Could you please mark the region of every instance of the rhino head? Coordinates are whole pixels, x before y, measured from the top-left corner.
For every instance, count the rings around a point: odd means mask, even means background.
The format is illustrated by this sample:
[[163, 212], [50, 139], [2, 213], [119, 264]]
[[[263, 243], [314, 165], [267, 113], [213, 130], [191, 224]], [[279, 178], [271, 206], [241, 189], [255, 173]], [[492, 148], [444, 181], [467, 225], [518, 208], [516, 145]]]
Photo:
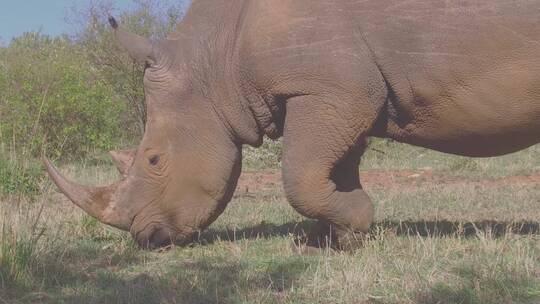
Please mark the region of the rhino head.
[[111, 17], [110, 22], [120, 43], [134, 59], [144, 62], [146, 66], [144, 81], [145, 96], [148, 112], [146, 131], [136, 151], [114, 152], [113, 157], [123, 176], [122, 180], [111, 185], [102, 187], [91, 187], [79, 185], [63, 177], [47, 158], [43, 159], [51, 179], [68, 198], [87, 213], [104, 223], [129, 232], [141, 247], [151, 249], [165, 246], [172, 243], [181, 244], [191, 240], [200, 230], [205, 228], [221, 214], [232, 197], [241, 169], [241, 147], [234, 139], [212, 105], [190, 79], [189, 64], [192, 59], [189, 48], [179, 50], [182, 55], [177, 57], [179, 44], [174, 40], [152, 41], [125, 31]]

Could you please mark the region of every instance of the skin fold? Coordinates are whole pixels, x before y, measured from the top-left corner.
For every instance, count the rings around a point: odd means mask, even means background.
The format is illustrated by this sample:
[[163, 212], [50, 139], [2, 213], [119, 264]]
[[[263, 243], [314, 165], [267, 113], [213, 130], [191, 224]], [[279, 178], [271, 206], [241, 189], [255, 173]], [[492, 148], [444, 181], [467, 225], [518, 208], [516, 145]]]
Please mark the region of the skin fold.
[[368, 231], [373, 221], [374, 209], [360, 182], [358, 167], [368, 136], [387, 138], [448, 153], [479, 157], [496, 156], [517, 151], [540, 142], [540, 4], [533, 1], [472, 0], [462, 1], [335, 0], [331, 1], [294, 0], [196, 0], [178, 27], [165, 41], [151, 41], [124, 31], [114, 19], [109, 20], [119, 42], [135, 58], [147, 64], [144, 83], [148, 113], [146, 132], [137, 150], [111, 152], [124, 179], [108, 187], [86, 187], [69, 182], [45, 159], [51, 178], [74, 203], [103, 222], [131, 232], [141, 247], [152, 249], [174, 243], [183, 244], [214, 221], [223, 211], [233, 194], [241, 169], [241, 147], [245, 144], [258, 147], [264, 136], [283, 139], [283, 179], [285, 192], [292, 206], [304, 216], [318, 220], [335, 234], [337, 248], [346, 248]]

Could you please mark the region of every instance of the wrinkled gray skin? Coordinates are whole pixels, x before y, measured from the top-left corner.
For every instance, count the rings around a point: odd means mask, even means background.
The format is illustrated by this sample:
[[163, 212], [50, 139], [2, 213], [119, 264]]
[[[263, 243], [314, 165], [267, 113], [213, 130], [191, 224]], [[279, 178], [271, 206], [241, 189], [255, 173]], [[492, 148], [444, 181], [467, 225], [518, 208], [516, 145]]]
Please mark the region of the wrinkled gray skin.
[[344, 244], [350, 234], [367, 232], [373, 220], [373, 208], [359, 181], [358, 166], [368, 136], [388, 138], [449, 153], [471, 156], [496, 156], [520, 150], [540, 142], [540, 3], [536, 1], [471, 0], [467, 1], [336, 0], [332, 1], [295, 0], [195, 0], [185, 18], [167, 40], [152, 42], [115, 28], [119, 41], [131, 55], [147, 64], [144, 82], [148, 112], [147, 130], [132, 159], [116, 161], [126, 177], [115, 185], [95, 188], [80, 186], [65, 180], [46, 159], [50, 176], [72, 201], [103, 222], [131, 232], [138, 243], [145, 248], [161, 247], [173, 242], [182, 243], [216, 219], [230, 200], [240, 173], [242, 145], [260, 146], [264, 135], [274, 138], [283, 137], [283, 177], [286, 194], [293, 207], [303, 215], [331, 225], [337, 231], [338, 241]]

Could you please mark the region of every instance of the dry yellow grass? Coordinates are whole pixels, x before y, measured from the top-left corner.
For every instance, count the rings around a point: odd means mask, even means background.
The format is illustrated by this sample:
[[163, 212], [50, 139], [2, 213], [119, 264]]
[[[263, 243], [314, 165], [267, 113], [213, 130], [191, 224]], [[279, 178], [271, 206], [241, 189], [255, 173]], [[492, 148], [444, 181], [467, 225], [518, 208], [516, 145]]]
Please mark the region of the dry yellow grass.
[[[443, 156], [429, 160], [431, 170], [448, 179], [422, 179], [418, 182], [396, 177], [393, 184], [373, 184], [367, 190], [377, 204], [377, 222], [374, 227], [372, 240], [362, 249], [352, 253], [321, 252], [313, 256], [300, 256], [291, 248], [292, 240], [312, 223], [298, 215], [287, 203], [279, 185], [272, 185], [245, 193], [240, 190], [223, 215], [202, 235], [199, 243], [187, 248], [177, 248], [161, 253], [139, 251], [128, 235], [104, 226], [85, 216], [62, 196], [48, 183], [42, 185], [42, 194], [32, 203], [14, 198], [0, 201], [0, 218], [5, 231], [0, 236], [0, 273], [0, 303], [356, 303], [540, 303], [540, 185], [533, 183], [492, 183], [495, 177], [520, 174], [539, 174], [534, 166], [525, 165], [530, 157], [538, 153], [536, 149], [513, 156], [516, 164], [510, 174], [502, 174], [495, 160], [473, 160], [488, 163], [481, 172], [477, 167], [465, 167], [452, 172], [447, 165], [453, 161]], [[63, 166], [63, 171], [80, 181], [88, 183], [105, 183], [116, 178], [116, 172], [109, 165], [91, 166]], [[31, 248], [26, 259], [8, 264], [6, 257], [21, 257], [30, 244]], [[417, 169], [416, 160], [410, 160], [412, 165], [399, 168]], [[8, 265], [18, 275], [6, 276]], [[364, 164], [370, 169], [376, 164]]]

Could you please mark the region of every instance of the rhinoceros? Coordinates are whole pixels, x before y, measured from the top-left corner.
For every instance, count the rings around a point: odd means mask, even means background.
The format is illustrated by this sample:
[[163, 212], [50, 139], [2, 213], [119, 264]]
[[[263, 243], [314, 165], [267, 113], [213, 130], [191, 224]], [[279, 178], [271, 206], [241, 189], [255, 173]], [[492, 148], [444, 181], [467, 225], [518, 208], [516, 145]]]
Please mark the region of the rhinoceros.
[[369, 231], [375, 211], [360, 182], [358, 168], [368, 137], [380, 137], [454, 154], [478, 157], [498, 156], [526, 148], [540, 142], [540, 5], [539, 1], [467, 0], [462, 1], [342, 0], [324, 1], [302, 0], [195, 0], [175, 31], [162, 41], [155, 41], [127, 32], [111, 17], [110, 22], [119, 42], [133, 58], [145, 64], [144, 86], [148, 110], [147, 129], [137, 150], [113, 154], [124, 176], [120, 182], [104, 187], [80, 186], [66, 179], [45, 159], [50, 177], [67, 197], [90, 215], [104, 223], [130, 232], [142, 248], [158, 248], [172, 243], [182, 244], [214, 221], [225, 209], [233, 194], [240, 174], [243, 145], [260, 146], [265, 136], [273, 139], [283, 137], [282, 173], [285, 193], [292, 206], [300, 213], [332, 228], [336, 233], [338, 244]]

